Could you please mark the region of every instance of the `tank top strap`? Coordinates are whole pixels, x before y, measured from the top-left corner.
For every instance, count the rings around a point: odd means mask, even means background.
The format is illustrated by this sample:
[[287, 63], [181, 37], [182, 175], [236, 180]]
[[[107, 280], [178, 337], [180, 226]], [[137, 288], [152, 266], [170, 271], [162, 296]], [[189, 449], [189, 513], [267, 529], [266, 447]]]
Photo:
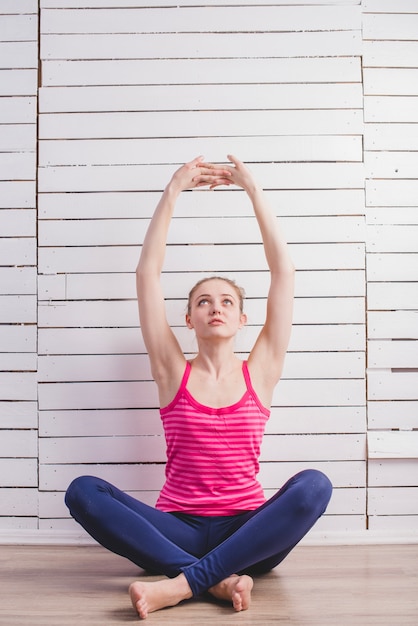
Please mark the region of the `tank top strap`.
[[185, 390], [190, 375], [191, 369], [191, 363], [188, 361], [186, 361], [186, 364], [182, 379], [180, 385], [178, 392], [179, 393], [180, 393]]
[[254, 393], [254, 391], [252, 385], [249, 371], [247, 361], [243, 361], [242, 366], [242, 370], [247, 389], [249, 392]]
[[252, 385], [250, 374], [248, 367], [247, 361], [243, 361], [242, 369], [248, 393], [250, 394], [258, 406], [262, 413], [268, 416], [270, 415], [270, 410], [262, 404], [255, 390]]

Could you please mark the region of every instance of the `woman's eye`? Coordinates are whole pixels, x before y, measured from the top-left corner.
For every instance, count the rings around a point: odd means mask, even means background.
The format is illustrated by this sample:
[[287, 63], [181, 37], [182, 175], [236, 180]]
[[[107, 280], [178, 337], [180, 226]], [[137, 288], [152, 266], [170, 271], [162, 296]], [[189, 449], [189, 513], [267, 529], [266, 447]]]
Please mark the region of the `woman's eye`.
[[207, 303], [209, 301], [206, 299], [202, 299], [198, 302], [198, 306], [200, 306]]
[[224, 304], [228, 305], [232, 305], [232, 303], [233, 305], [232, 300], [228, 299], [225, 299], [224, 302]]

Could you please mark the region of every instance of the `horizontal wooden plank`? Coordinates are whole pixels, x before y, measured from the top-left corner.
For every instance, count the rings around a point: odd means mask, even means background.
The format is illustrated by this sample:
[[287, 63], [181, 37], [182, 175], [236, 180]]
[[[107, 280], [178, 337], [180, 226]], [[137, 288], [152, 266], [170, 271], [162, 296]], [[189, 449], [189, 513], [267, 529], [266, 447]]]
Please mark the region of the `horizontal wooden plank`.
[[2, 238], [0, 248], [0, 263], [5, 266], [12, 266], [16, 265], [23, 266], [34, 266], [36, 263], [36, 238]]
[[2, 69], [2, 80], [0, 83], [0, 96], [35, 96], [37, 92], [37, 88], [38, 74], [37, 69], [22, 69], [18, 70], [12, 69]]
[[10, 152], [17, 152], [24, 151], [28, 152], [35, 151], [36, 147], [36, 128], [35, 124], [9, 124], [11, 125], [2, 124], [0, 127], [0, 144], [5, 151]]
[[0, 488], [0, 515], [11, 516], [32, 516], [37, 517], [38, 511], [38, 490], [35, 488]]
[[373, 254], [369, 253], [367, 256], [367, 272], [368, 276], [371, 281], [418, 281], [418, 254], [393, 253], [383, 254]]
[[172, 6], [163, 8], [122, 8], [102, 9], [98, 19], [97, 10], [85, 8], [81, 19], [80, 11], [69, 9], [65, 11], [56, 11], [45, 8], [42, 14], [41, 33], [118, 33], [201, 32], [241, 32], [310, 31], [349, 30], [361, 28], [361, 14], [358, 6], [285, 6], [261, 6], [244, 7], [176, 7]]
[[0, 267], [0, 282], [1, 288], [0, 290], [2, 295], [20, 294], [31, 295], [37, 293], [37, 275], [35, 267]]
[[[227, 153], [238, 154], [242, 161], [309, 162], [360, 162], [362, 158], [362, 136], [308, 136], [281, 137], [205, 138], [199, 139], [199, 151], [206, 156], [206, 160], [214, 160], [221, 155], [222, 160]], [[127, 165], [159, 163], [163, 151], [165, 162], [188, 161], [197, 150], [196, 139], [186, 138], [179, 140], [150, 139], [145, 141], [138, 139], [120, 139], [74, 140], [70, 142], [65, 140], [41, 141], [39, 147], [39, 163], [41, 167], [64, 165]]]
[[0, 323], [36, 323], [36, 313], [37, 303], [35, 295], [0, 295]]
[[[53, 328], [45, 329], [39, 328], [39, 354], [92, 354], [145, 353], [145, 347], [138, 328], [83, 328], [59, 329]], [[364, 350], [365, 340], [365, 325], [360, 325], [340, 324], [342, 325], [316, 325], [294, 326], [290, 342], [290, 350], [330, 350], [334, 351], [343, 350]], [[245, 338], [240, 334], [237, 341], [236, 350], [240, 352], [246, 352], [251, 348], [260, 330], [257, 326], [245, 329]], [[194, 354], [196, 350], [196, 344], [188, 328], [174, 329], [175, 333], [185, 353]]]
[[415, 207], [375, 207], [373, 208], [368, 208], [366, 212], [366, 223], [373, 225], [384, 225], [388, 224], [395, 225], [418, 225], [418, 213]]
[[36, 429], [38, 426], [37, 411], [37, 402], [17, 401], [0, 401], [0, 428], [9, 429]]
[[417, 7], [414, 0], [363, 0], [362, 2], [363, 12], [368, 13], [417, 13]]
[[388, 532], [388, 531], [399, 535], [401, 533], [415, 533], [418, 523], [418, 516], [410, 515], [398, 515], [370, 515], [368, 518], [368, 527], [371, 531]]
[[418, 400], [418, 372], [414, 371], [391, 372], [387, 370], [381, 370], [379, 371], [369, 371], [368, 376], [368, 392], [370, 400]]
[[36, 204], [36, 190], [35, 181], [0, 181], [0, 209], [5, 208], [9, 209], [14, 208], [35, 208]]
[[393, 283], [378, 283], [370, 282], [368, 285], [368, 310], [418, 310], [418, 291], [416, 283], [405, 282]]
[[368, 342], [368, 366], [374, 368], [418, 368], [418, 344], [417, 340], [402, 341], [402, 340], [395, 341], [385, 340], [373, 340]]
[[393, 151], [389, 152], [365, 152], [364, 158], [365, 166], [365, 175], [369, 178], [394, 179], [412, 179], [416, 177], [416, 172], [418, 165], [418, 155], [412, 152], [400, 151]]
[[42, 463], [39, 468], [40, 476], [40, 489], [43, 491], [65, 491], [73, 479], [83, 475], [91, 475], [108, 481], [124, 491], [133, 491], [140, 486], [147, 487], [148, 490], [156, 491], [160, 490], [164, 482], [164, 474], [165, 464], [138, 463], [132, 464], [99, 464], [95, 463], [85, 464], [46, 464]]
[[227, 111], [216, 112], [194, 111], [164, 112], [82, 113], [42, 114], [39, 118], [40, 139], [143, 138], [221, 136], [258, 136], [310, 134], [315, 128], [315, 135], [322, 134], [338, 135], [351, 134], [361, 134], [363, 127], [363, 110], [334, 110], [331, 116], [328, 110], [301, 110], [289, 111], [263, 111], [262, 116], [259, 111], [241, 111], [237, 112]]
[[[134, 273], [71, 274], [43, 275], [38, 276], [38, 301], [51, 300], [78, 300], [131, 299], [136, 297]], [[344, 296], [365, 296], [364, 270], [324, 270], [322, 271], [299, 271], [296, 277], [296, 284], [295, 289], [297, 297]], [[201, 273], [178, 274], [170, 273], [164, 273], [161, 278], [165, 298], [184, 298], [192, 285], [205, 276]], [[245, 274], [238, 276], [239, 283], [245, 282], [247, 294], [252, 297], [257, 296], [265, 296], [268, 290], [270, 278], [268, 272], [254, 272], [249, 275]], [[21, 294], [23, 287], [15, 287], [20, 289]], [[11, 284], [9, 289], [15, 288]], [[2, 273], [0, 268], [0, 279]]]
[[11, 180], [35, 180], [36, 174], [36, 156], [35, 152], [29, 152], [15, 153], [0, 153], [0, 180], [6, 181]]
[[363, 13], [363, 38], [367, 40], [415, 40], [418, 27], [418, 14], [402, 13], [393, 12], [389, 14], [381, 13]]
[[418, 252], [418, 225], [367, 225], [367, 236], [366, 243], [368, 252], [376, 253], [379, 252], [402, 252], [406, 253], [411, 252]]
[[367, 131], [364, 135], [364, 146], [365, 150], [393, 150], [397, 151], [404, 150], [418, 150], [418, 136], [414, 131], [416, 128], [415, 124], [409, 123], [400, 123], [396, 124], [386, 123], [367, 123]]
[[20, 42], [11, 41], [7, 42], [0, 42], [0, 69], [6, 69], [15, 68], [19, 69], [36, 68], [38, 67], [38, 47], [36, 41], [30, 42]]
[[94, 463], [165, 463], [165, 444], [163, 436], [136, 437], [130, 436], [128, 437], [103, 437], [95, 439], [90, 437], [67, 437], [39, 439], [39, 456], [40, 464], [57, 463], [61, 464]]
[[[82, 475], [93, 475], [108, 481], [125, 491], [137, 489], [140, 484], [151, 490], [160, 490], [164, 480], [164, 464], [114, 464], [110, 465], [88, 464], [40, 464], [40, 488], [44, 491], [64, 491], [73, 479]], [[329, 477], [335, 489], [351, 487], [365, 487], [365, 466], [363, 462], [355, 461], [339, 461], [327, 462], [315, 461], [315, 468], [326, 473]], [[302, 470], [310, 467], [309, 462], [283, 462], [277, 463], [261, 462], [259, 478], [264, 488], [269, 489], [277, 488], [285, 483], [289, 477]]]
[[[38, 242], [40, 246], [81, 246], [136, 245], [143, 240], [149, 225], [148, 220], [138, 219], [108, 220], [43, 220], [39, 222]], [[255, 217], [241, 217], [239, 221], [239, 233], [236, 232], [237, 218], [200, 218], [190, 217], [185, 224], [183, 219], [173, 219], [171, 223], [167, 243], [176, 245], [221, 243], [226, 244], [238, 242], [243, 244], [260, 242], [261, 238]], [[326, 243], [363, 242], [365, 237], [364, 220], [358, 216], [318, 217], [313, 216], [304, 218], [282, 218], [281, 222], [288, 243]], [[7, 224], [20, 217], [21, 213], [4, 213]], [[11, 234], [20, 233], [20, 224], [15, 227], [11, 224]], [[26, 234], [33, 236], [33, 231]]]
[[35, 530], [35, 531], [39, 528], [38, 519], [37, 517], [24, 517], [14, 516], [10, 517], [2, 516], [0, 519], [0, 528], [3, 530], [13, 530], [11, 531], [20, 530]]
[[[37, 41], [38, 33], [38, 23], [37, 10], [32, 9], [34, 15], [19, 15], [19, 9], [13, 11], [14, 15], [3, 15], [1, 20], [0, 31], [0, 41]], [[14, 2], [14, 7], [18, 6], [16, 2]], [[7, 11], [5, 8], [5, 14]]]
[[[39, 357], [38, 377], [40, 382], [77, 381], [152, 380], [148, 357], [144, 355], [86, 355], [82, 356], [68, 355], [54, 356], [47, 356]], [[364, 354], [355, 352], [347, 353], [325, 353], [288, 353], [282, 378], [361, 378], [364, 373]]]
[[257, 84], [257, 91], [248, 79], [244, 84], [223, 84], [221, 88], [218, 84], [176, 84], [175, 89], [165, 85], [125, 85], [105, 86], [97, 85], [50, 87], [42, 88], [40, 95], [40, 113], [145, 111], [208, 110], [239, 110], [252, 109], [259, 110], [261, 102], [264, 109], [280, 110], [289, 109], [333, 109], [350, 108], [357, 109], [362, 107], [361, 82], [342, 83], [334, 82], [330, 84], [314, 83], [273, 83]]
[[386, 68], [395, 67], [399, 68], [416, 67], [418, 55], [418, 41], [377, 41], [369, 40], [363, 42], [363, 61], [364, 67], [379, 67]]
[[62, 411], [40, 411], [39, 420], [39, 432], [41, 437], [90, 436], [90, 437], [117, 436], [163, 435], [162, 423], [157, 409], [124, 409], [112, 411], [106, 410], [90, 410], [80, 411], [76, 410]]
[[[365, 487], [365, 462], [356, 460], [328, 461], [315, 460], [315, 468], [326, 474], [332, 482], [334, 489], [353, 487]], [[311, 461], [300, 460], [296, 461], [286, 461], [274, 462], [262, 461], [260, 464], [260, 472], [259, 477], [262, 484], [265, 489], [277, 488], [282, 485], [292, 476], [305, 469], [308, 469], [312, 467]]]
[[[96, 409], [154, 408], [158, 406], [156, 387], [153, 382], [97, 382], [93, 383], [42, 383], [38, 388], [39, 404], [41, 410], [75, 409]], [[359, 406], [365, 403], [364, 381], [360, 380], [340, 380], [283, 380], [276, 390], [272, 405], [277, 406], [325, 406], [329, 405], [342, 406]]]
[[358, 461], [365, 458], [365, 435], [354, 435], [348, 434], [343, 438], [337, 435], [319, 435], [305, 436], [291, 435], [279, 437], [271, 436], [265, 436], [262, 446], [261, 459], [264, 461], [292, 461], [296, 459], [307, 461], [319, 461], [336, 460], [341, 461], [354, 460]]
[[368, 313], [368, 335], [370, 339], [418, 339], [418, 312], [414, 311], [381, 311], [377, 312], [372, 312]]
[[[37, 430], [1, 430], [0, 447], [0, 456], [3, 458], [8, 458], [15, 459], [19, 457], [24, 458], [37, 458]], [[2, 377], [0, 373], [0, 381]], [[1, 486], [5, 486], [3, 482]]]
[[[149, 436], [145, 439], [140, 437], [101, 437], [96, 446], [91, 438], [76, 437], [40, 439], [40, 460], [41, 464], [57, 463], [74, 465], [80, 463], [122, 463], [165, 462], [165, 447], [164, 438], [160, 436]], [[348, 435], [343, 439], [337, 435], [283, 436], [279, 438], [266, 435], [262, 446], [261, 461], [292, 461], [296, 460], [311, 461], [358, 461], [364, 459], [365, 451], [365, 435]]]
[[0, 352], [0, 371], [7, 372], [19, 372], [36, 371], [37, 367], [37, 357], [36, 353], [6, 353]]
[[416, 123], [418, 120], [417, 108], [418, 96], [386, 95], [380, 96], [366, 95], [364, 98], [364, 121], [372, 123]]
[[418, 429], [418, 401], [406, 401], [372, 401], [368, 403], [368, 420], [370, 429], [389, 429], [396, 428], [405, 430]]
[[1, 15], [10, 14], [16, 15], [29, 14], [36, 14], [38, 10], [38, 4], [37, 0], [20, 0], [18, 4], [16, 4], [15, 0], [2, 0], [1, 11]]
[[[172, 172], [172, 167], [161, 166], [127, 165], [123, 167], [117, 166], [90, 166], [78, 167], [68, 166], [40, 168], [38, 172], [39, 188], [41, 192], [69, 192], [157, 190], [163, 189]], [[253, 166], [254, 173], [266, 189], [291, 188], [312, 189], [335, 187], [363, 188], [363, 163], [308, 163], [279, 163], [260, 166]]]
[[265, 32], [243, 33], [235, 32], [232, 38], [229, 33], [190, 33], [172, 34], [168, 33], [150, 34], [145, 33], [67, 34], [58, 35], [43, 33], [41, 43], [41, 59], [65, 59], [69, 60], [88, 59], [158, 59], [164, 49], [164, 58], [170, 59], [189, 58], [213, 58], [215, 49], [219, 57], [228, 58], [240, 58], [244, 49], [247, 57], [301, 57], [318, 56], [322, 57], [343, 56], [359, 56], [361, 52], [361, 32], [357, 30], [309, 32], [281, 32], [278, 38], [277, 33]]
[[[68, 61], [64, 60], [43, 60], [43, 87], [111, 85], [165, 85], [165, 97], [169, 90], [169, 85], [185, 84], [189, 85], [214, 84], [222, 85], [226, 82], [224, 77], [228, 76], [228, 84], [243, 84], [286, 83], [361, 82], [361, 71], [359, 57], [338, 57], [320, 58], [306, 57], [304, 58], [282, 58], [210, 59], [156, 59]], [[261, 108], [258, 102], [248, 108]]]
[[[71, 194], [57, 193], [39, 194], [39, 219], [57, 219], [132, 218], [150, 218], [161, 196], [160, 192], [144, 192], [104, 192]], [[266, 190], [265, 196], [278, 215], [293, 215], [297, 216], [318, 215], [365, 215], [364, 190], [343, 189], [337, 190]], [[253, 214], [250, 202], [244, 202], [241, 193], [230, 194], [230, 190], [217, 190], [216, 192], [196, 191], [181, 194], [176, 205], [175, 217], [184, 217], [196, 214], [202, 217], [213, 216], [241, 216]], [[159, 149], [175, 140], [156, 140], [162, 142]], [[186, 159], [197, 152], [188, 149]], [[261, 143], [267, 138], [259, 138]], [[254, 144], [261, 146], [258, 141]], [[260, 152], [259, 159], [263, 160]], [[249, 143], [253, 139], [248, 138]], [[188, 148], [188, 140], [185, 140]]]
[[368, 463], [368, 479], [370, 487], [399, 487], [414, 486], [418, 484], [418, 464], [415, 459], [388, 459], [370, 459]]
[[418, 180], [366, 180], [366, 202], [367, 206], [381, 206], [404, 207], [417, 206]]
[[36, 332], [37, 330], [35, 325], [11, 324], [12, 325], [2, 324], [0, 326], [0, 343], [2, 351], [9, 352], [36, 352]]
[[418, 95], [418, 69], [414, 68], [408, 68], [398, 67], [396, 68], [366, 68], [363, 73], [364, 79], [364, 92], [365, 96], [372, 95], [414, 96]]
[[2, 487], [37, 487], [37, 480], [38, 466], [37, 459], [28, 459], [2, 458], [0, 461], [0, 471]]
[[0, 372], [0, 400], [14, 401], [35, 400], [37, 399], [37, 380], [36, 373], [8, 372]]
[[418, 515], [418, 487], [371, 487], [368, 491], [368, 507], [369, 515]]
[[298, 434], [315, 433], [319, 434], [348, 433], [361, 433], [366, 431], [366, 413], [365, 406], [335, 406], [319, 407], [301, 406], [299, 407], [273, 407], [271, 413], [270, 418], [266, 426], [266, 433], [271, 434]]
[[[122, 436], [154, 434], [162, 434], [162, 426], [157, 409], [128, 409], [126, 410], [74, 410], [40, 411], [39, 420], [39, 428], [40, 436], [45, 437], [74, 436]], [[330, 406], [328, 407], [288, 407], [282, 408], [274, 407], [266, 427], [266, 432], [270, 434], [303, 434], [308, 432], [328, 434], [333, 433], [356, 433], [365, 431], [365, 407], [352, 407]]]
[[[35, 237], [37, 232], [36, 215], [36, 211], [33, 209], [13, 209], [9, 210], [5, 209], [0, 212], [0, 230], [2, 237]], [[33, 165], [35, 165], [35, 155], [31, 155], [33, 158]], [[0, 159], [0, 168], [1, 164], [2, 159]], [[19, 161], [23, 162], [20, 158]], [[16, 164], [18, 167], [18, 162]]]
[[[36, 122], [37, 111], [36, 106], [36, 98], [33, 97], [17, 96], [15, 97], [10, 97], [0, 98], [0, 118], [3, 124], [35, 124]], [[3, 133], [6, 129], [2, 127]], [[6, 147], [2, 143], [2, 147]]]
[[[53, 248], [39, 248], [39, 272], [44, 274], [68, 272], [82, 273], [101, 272], [131, 272], [137, 265], [139, 250], [137, 246], [128, 246]], [[266, 263], [261, 245], [246, 246], [240, 244], [240, 254], [237, 255], [236, 246], [168, 246], [166, 254], [165, 267], [176, 272], [186, 272], [191, 269], [211, 274], [216, 272], [229, 273], [243, 271], [266, 270]], [[365, 261], [364, 245], [351, 243], [343, 244], [306, 244], [289, 246], [297, 270], [330, 269], [363, 269]]]
[[[93, 327], [136, 327], [138, 322], [137, 300], [127, 301], [66, 301], [55, 304], [40, 304], [38, 318], [39, 327]], [[295, 299], [294, 324], [341, 323], [364, 323], [364, 298], [311, 298], [307, 299]], [[265, 300], [259, 299], [250, 299], [246, 306], [249, 324], [260, 324], [264, 322], [265, 316]], [[173, 326], [184, 326], [185, 302], [169, 301], [166, 303], [168, 322]]]
[[[115, 4], [114, 0], [41, 0], [41, 7], [46, 8], [107, 8], [105, 7], [115, 8]], [[133, 7], [137, 8], [142, 7], [148, 8], [155, 7], [172, 7], [172, 0], [124, 0], [123, 7]], [[361, 0], [321, 0], [320, 5], [336, 5], [340, 4], [349, 5], [359, 5]], [[228, 6], [236, 6], [254, 5], [254, 0], [228, 0]], [[288, 6], [288, 0], [278, 0], [263, 3], [267, 6], [273, 4], [276, 6], [283, 5]], [[195, 6], [195, 0], [182, 0], [182, 7]], [[304, 0], [304, 5], [317, 5], [319, 0]], [[225, 5], [225, 0], [212, 0], [211, 5]], [[12, 0], [2, 0], [6, 2], [12, 2]], [[412, 0], [400, 0], [403, 2]], [[23, 0], [29, 2], [34, 0]]]
[[369, 457], [373, 459], [418, 459], [418, 431], [369, 431], [367, 436]]

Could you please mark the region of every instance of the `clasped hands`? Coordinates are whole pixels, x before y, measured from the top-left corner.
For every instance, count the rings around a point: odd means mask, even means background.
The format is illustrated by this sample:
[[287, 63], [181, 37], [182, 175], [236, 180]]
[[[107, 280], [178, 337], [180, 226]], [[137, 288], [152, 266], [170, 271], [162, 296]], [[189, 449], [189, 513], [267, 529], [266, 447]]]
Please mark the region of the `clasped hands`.
[[222, 185], [228, 186], [233, 184], [246, 189], [253, 180], [252, 175], [246, 166], [234, 156], [228, 155], [228, 159], [232, 165], [219, 165], [205, 162], [202, 156], [197, 157], [184, 165], [175, 172], [171, 182], [177, 186], [182, 190], [206, 186], [212, 189]]

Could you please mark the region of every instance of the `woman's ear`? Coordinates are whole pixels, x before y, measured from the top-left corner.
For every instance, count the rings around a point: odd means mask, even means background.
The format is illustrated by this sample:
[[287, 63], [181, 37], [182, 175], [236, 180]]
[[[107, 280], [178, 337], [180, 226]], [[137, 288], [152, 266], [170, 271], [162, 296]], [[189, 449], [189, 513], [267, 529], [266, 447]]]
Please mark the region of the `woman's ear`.
[[191, 322], [191, 318], [189, 314], [186, 314], [185, 319], [186, 325], [189, 329], [193, 329], [193, 326]]
[[240, 317], [240, 328], [246, 325], [247, 323], [247, 315], [244, 313], [242, 313]]

